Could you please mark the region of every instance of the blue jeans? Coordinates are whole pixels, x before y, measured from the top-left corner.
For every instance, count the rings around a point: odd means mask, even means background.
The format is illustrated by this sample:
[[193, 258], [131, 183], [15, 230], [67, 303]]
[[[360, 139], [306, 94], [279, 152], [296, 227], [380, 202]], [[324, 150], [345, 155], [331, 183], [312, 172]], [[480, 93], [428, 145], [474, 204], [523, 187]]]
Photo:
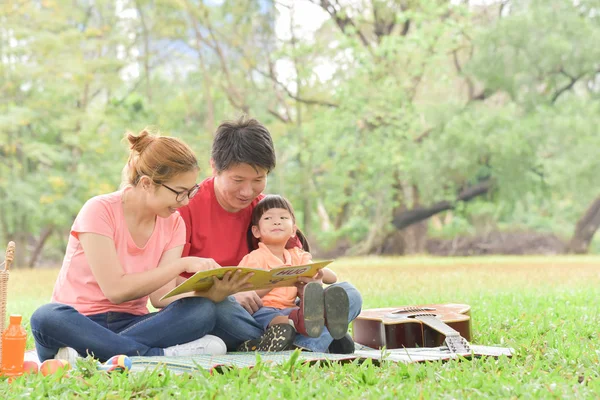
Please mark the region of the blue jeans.
[[[263, 324], [259, 322], [251, 315], [231, 296], [221, 303], [216, 304], [216, 318], [217, 320], [215, 329], [210, 333], [221, 338], [226, 344], [229, 351], [234, 351], [244, 341], [260, 337], [265, 331]], [[330, 345], [333, 339], [325, 327], [322, 333], [317, 339], [301, 335], [297, 335], [294, 344], [297, 346], [308, 349], [314, 352], [327, 352]], [[360, 313], [362, 305], [362, 298], [360, 294], [354, 286], [347, 282], [343, 282], [335, 285], [344, 288], [349, 297], [349, 314], [348, 318], [349, 322], [353, 321]]]
[[264, 307], [264, 306], [251, 315], [263, 328], [263, 330], [267, 330], [272, 319], [278, 316], [289, 316], [292, 310], [299, 308], [297, 307], [287, 308], [283, 309], [279, 309], [271, 307]]
[[43, 361], [53, 358], [60, 347], [72, 347], [83, 357], [89, 353], [103, 362], [115, 355], [122, 354], [132, 356], [164, 356], [164, 348], [192, 341], [204, 336], [214, 329], [216, 321], [216, 304], [206, 298], [190, 297], [175, 301], [160, 311], [139, 316], [120, 312], [109, 312], [85, 316], [70, 306], [57, 303], [46, 304], [37, 309], [32, 316], [30, 323], [39, 359]]

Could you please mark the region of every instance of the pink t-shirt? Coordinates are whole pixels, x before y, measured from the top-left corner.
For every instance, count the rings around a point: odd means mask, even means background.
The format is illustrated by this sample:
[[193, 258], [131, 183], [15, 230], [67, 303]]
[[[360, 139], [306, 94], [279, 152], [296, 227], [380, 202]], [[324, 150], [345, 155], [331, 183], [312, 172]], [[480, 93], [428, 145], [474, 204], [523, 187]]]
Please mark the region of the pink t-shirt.
[[64, 261], [53, 291], [52, 301], [69, 305], [85, 315], [104, 313], [109, 311], [143, 315], [148, 313], [147, 304], [148, 296], [117, 305], [109, 301], [102, 291], [90, 268], [78, 238], [80, 233], [96, 233], [113, 239], [119, 261], [125, 273], [138, 273], [156, 268], [164, 252], [178, 246], [183, 246], [186, 241], [185, 223], [177, 212], [166, 218], [157, 217], [154, 230], [145, 246], [141, 249], [134, 243], [125, 222], [121, 200], [123, 191], [97, 196], [87, 201], [76, 218], [71, 229]]

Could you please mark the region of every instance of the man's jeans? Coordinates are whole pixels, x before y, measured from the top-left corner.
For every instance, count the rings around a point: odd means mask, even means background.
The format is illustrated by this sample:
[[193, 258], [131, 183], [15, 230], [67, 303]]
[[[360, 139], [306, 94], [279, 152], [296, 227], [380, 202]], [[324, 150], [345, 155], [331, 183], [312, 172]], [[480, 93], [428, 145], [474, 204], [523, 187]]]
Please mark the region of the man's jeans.
[[122, 354], [132, 356], [164, 356], [164, 348], [193, 341], [206, 335], [215, 328], [216, 318], [216, 304], [207, 299], [198, 297], [189, 297], [175, 301], [160, 311], [140, 316], [118, 312], [110, 312], [85, 316], [70, 306], [56, 303], [47, 304], [37, 309], [31, 317], [31, 329], [35, 340], [38, 356], [41, 361], [53, 358], [60, 347], [72, 347], [83, 357], [89, 353], [103, 362], [115, 355]]
[[[231, 296], [221, 303], [216, 304], [216, 315], [217, 321], [215, 329], [210, 333], [221, 338], [227, 345], [228, 351], [234, 351], [244, 341], [260, 337], [265, 331], [263, 325], [257, 321]], [[317, 339], [301, 335], [297, 335], [294, 344], [300, 347], [308, 349], [315, 352], [327, 352], [330, 345], [333, 339], [325, 327], [322, 333]], [[362, 305], [362, 298], [360, 294], [354, 286], [347, 282], [343, 282], [331, 286], [339, 286], [345, 289], [349, 299], [349, 314], [348, 318], [349, 322], [353, 321], [360, 313]]]

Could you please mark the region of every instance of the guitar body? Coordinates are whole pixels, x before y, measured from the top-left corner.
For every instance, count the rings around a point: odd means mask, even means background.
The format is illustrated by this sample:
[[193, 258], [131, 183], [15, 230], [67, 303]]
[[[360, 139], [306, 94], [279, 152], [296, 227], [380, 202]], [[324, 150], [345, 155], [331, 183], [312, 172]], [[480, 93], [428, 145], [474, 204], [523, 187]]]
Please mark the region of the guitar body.
[[435, 317], [445, 325], [458, 332], [467, 341], [471, 341], [471, 329], [470, 306], [463, 304], [433, 304], [429, 305], [409, 306], [372, 309], [363, 310], [353, 323], [353, 336], [355, 342], [373, 348], [380, 348], [384, 347], [388, 349], [422, 347], [437, 347], [443, 345], [446, 335], [415, 318], [420, 316]]

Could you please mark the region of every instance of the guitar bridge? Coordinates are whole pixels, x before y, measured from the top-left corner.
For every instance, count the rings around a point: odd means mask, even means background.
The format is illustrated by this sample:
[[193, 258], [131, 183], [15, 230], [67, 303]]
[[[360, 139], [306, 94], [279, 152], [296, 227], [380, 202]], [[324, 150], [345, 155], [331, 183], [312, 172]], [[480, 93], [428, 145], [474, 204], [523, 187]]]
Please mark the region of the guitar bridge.
[[452, 353], [470, 353], [471, 351], [470, 346], [466, 339], [459, 335], [454, 335], [452, 336], [446, 336], [444, 343]]

